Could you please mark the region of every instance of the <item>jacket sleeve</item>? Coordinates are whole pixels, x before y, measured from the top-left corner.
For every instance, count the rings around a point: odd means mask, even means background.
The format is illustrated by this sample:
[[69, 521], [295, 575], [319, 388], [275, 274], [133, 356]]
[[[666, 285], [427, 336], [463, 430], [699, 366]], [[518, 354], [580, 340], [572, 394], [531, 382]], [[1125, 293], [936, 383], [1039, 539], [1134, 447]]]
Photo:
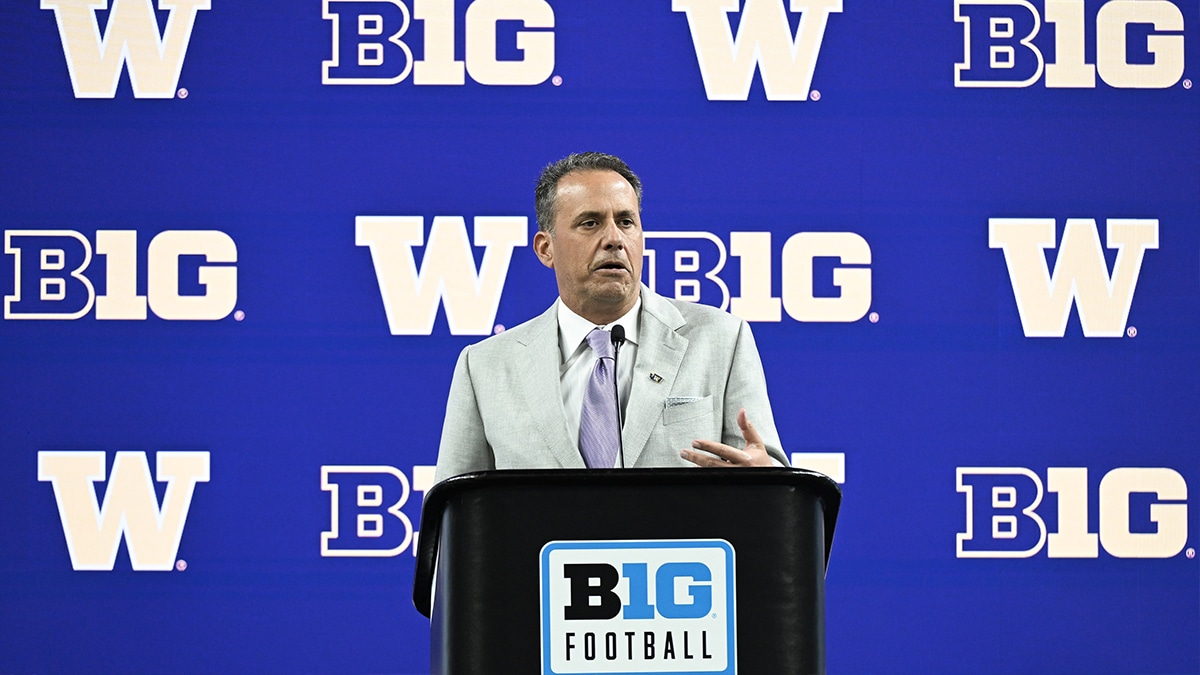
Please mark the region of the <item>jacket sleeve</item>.
[[745, 408], [748, 419], [761, 436], [769, 455], [783, 466], [789, 466], [788, 458], [782, 448], [767, 391], [765, 376], [759, 353], [749, 323], [741, 320], [726, 385], [722, 426], [722, 443], [740, 448], [746, 444], [736, 420], [740, 409]]
[[495, 468], [494, 456], [486, 437], [483, 422], [477, 402], [470, 364], [470, 345], [460, 353], [453, 375], [439, 447], [435, 478], [436, 483], [461, 474]]

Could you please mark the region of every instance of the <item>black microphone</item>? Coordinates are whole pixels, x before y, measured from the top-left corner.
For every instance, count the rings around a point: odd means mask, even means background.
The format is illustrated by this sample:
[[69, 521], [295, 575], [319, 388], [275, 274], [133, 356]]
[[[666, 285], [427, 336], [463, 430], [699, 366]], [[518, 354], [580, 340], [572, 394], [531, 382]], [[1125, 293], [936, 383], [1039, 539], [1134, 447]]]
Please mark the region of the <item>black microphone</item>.
[[615, 401], [616, 399], [618, 430], [618, 444], [620, 463], [620, 468], [625, 468], [625, 463], [623, 449], [623, 440], [622, 436], [624, 419], [620, 399], [618, 358], [620, 347], [625, 341], [625, 331], [622, 325], [614, 325], [611, 329], [611, 339], [614, 349], [613, 376]]

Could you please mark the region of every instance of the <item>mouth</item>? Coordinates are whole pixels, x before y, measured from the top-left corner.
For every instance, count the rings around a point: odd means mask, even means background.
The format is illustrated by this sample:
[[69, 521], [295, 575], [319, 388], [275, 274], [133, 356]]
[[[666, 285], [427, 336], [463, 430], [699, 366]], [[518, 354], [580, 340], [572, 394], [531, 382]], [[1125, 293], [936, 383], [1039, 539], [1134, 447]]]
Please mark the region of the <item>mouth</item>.
[[622, 261], [616, 260], [610, 260], [601, 263], [593, 267], [593, 271], [597, 272], [608, 273], [629, 272], [628, 267]]

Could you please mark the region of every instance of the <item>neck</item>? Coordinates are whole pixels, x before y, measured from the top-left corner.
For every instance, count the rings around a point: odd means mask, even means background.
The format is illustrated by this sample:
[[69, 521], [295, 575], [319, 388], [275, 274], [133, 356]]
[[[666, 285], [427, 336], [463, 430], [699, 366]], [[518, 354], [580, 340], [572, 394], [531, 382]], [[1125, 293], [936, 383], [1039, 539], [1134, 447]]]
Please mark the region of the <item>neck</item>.
[[607, 325], [616, 321], [629, 312], [637, 300], [636, 296], [618, 306], [604, 306], [600, 307], [590, 306], [586, 307], [576, 306], [563, 299], [564, 304], [579, 316], [598, 326]]

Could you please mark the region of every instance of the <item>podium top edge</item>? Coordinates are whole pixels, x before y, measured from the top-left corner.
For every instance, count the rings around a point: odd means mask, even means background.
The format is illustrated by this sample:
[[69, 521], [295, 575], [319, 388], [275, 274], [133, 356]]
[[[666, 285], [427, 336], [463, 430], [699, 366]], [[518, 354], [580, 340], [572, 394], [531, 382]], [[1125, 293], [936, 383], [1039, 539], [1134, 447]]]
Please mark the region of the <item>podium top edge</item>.
[[566, 469], [494, 470], [473, 472], [453, 477], [434, 486], [426, 496], [426, 507], [460, 493], [476, 489], [502, 486], [519, 487], [542, 485], [553, 485], [557, 487], [651, 486], [694, 485], [773, 485], [805, 488], [816, 491], [817, 495], [833, 505], [840, 503], [841, 489], [830, 477], [815, 471], [785, 467], [739, 467], [735, 468]]

